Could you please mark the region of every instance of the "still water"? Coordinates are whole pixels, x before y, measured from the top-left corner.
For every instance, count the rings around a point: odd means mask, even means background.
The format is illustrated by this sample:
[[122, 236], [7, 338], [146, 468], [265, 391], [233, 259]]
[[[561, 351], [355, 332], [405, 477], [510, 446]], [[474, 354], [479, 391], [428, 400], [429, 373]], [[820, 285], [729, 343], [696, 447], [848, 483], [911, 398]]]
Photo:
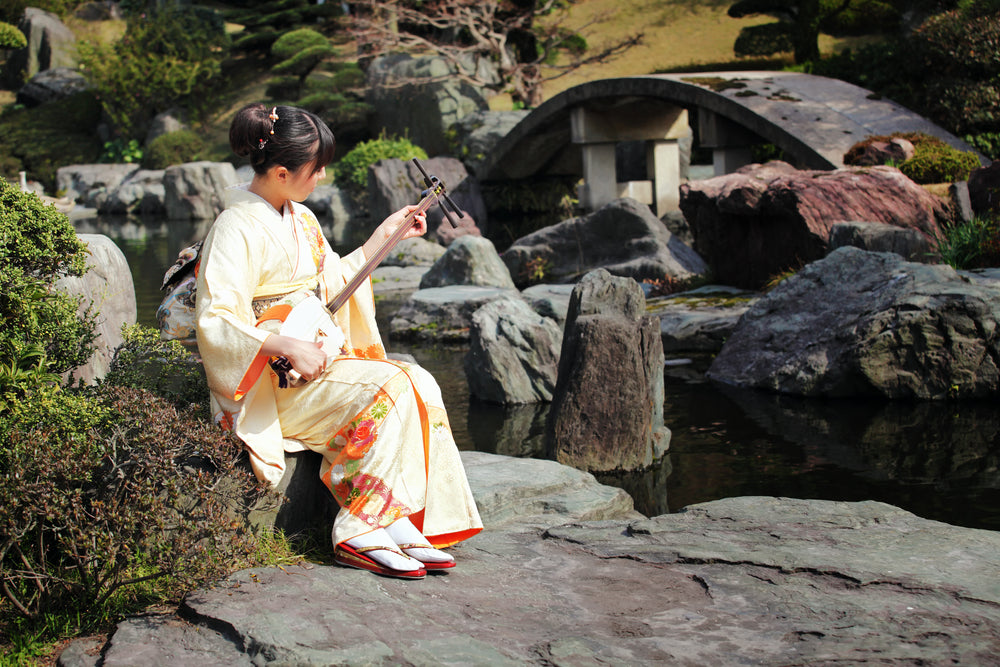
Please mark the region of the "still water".
[[[969, 527], [1000, 529], [1000, 415], [994, 402], [894, 402], [804, 399], [729, 388], [704, 380], [705, 360], [695, 360], [691, 364], [666, 368], [665, 422], [673, 433], [669, 453], [657, 467], [641, 474], [601, 476], [601, 481], [625, 488], [634, 498], [638, 510], [650, 516], [676, 510], [690, 504], [733, 496], [760, 495], [854, 501], [872, 499], [896, 505], [923, 517]], [[465, 348], [452, 346], [419, 346], [387, 340], [388, 351], [412, 354], [441, 384], [458, 447], [518, 456], [545, 456], [543, 430], [547, 405], [498, 407], [470, 399], [462, 365]], [[75, 222], [78, 232], [106, 234], [118, 244], [128, 259], [136, 289], [139, 322], [152, 326], [161, 296], [159, 288], [163, 273], [181, 248], [204, 235], [206, 224], [153, 222], [101, 217]], [[384, 324], [393, 304], [387, 301], [380, 316]]]

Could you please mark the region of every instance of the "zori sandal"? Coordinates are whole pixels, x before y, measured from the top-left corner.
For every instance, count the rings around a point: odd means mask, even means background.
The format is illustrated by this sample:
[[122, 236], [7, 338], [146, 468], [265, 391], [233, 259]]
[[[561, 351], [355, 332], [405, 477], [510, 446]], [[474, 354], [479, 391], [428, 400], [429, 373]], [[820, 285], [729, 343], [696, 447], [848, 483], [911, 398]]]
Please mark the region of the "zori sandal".
[[393, 548], [386, 546], [351, 547], [345, 543], [336, 544], [334, 555], [334, 561], [341, 565], [354, 568], [367, 570], [383, 576], [407, 579], [423, 579], [427, 573], [424, 568], [408, 571], [392, 569], [377, 562], [364, 554], [371, 551], [380, 550], [390, 551], [405, 557], [405, 555]]
[[[421, 561], [425, 570], [437, 570], [451, 568], [457, 566], [454, 559], [446, 561]], [[438, 551], [429, 544], [399, 544], [398, 547], [408, 556], [415, 558], [416, 557], [405, 552], [410, 549], [428, 549], [434, 551]]]

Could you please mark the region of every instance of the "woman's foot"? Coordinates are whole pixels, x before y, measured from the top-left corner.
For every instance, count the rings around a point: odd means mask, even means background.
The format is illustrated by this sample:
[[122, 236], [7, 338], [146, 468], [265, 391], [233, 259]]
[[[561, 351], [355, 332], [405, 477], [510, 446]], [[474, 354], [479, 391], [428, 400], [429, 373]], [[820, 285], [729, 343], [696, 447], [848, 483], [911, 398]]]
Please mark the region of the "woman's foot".
[[[415, 572], [423, 569], [423, 564], [418, 560], [403, 553], [385, 529], [380, 528], [347, 540], [342, 544], [350, 547], [351, 555], [372, 560], [386, 568], [401, 572]], [[358, 566], [358, 563], [343, 563], [351, 565]], [[339, 562], [351, 559], [341, 559]]]
[[441, 569], [455, 566], [454, 557], [447, 553], [432, 547], [427, 539], [412, 523], [408, 518], [405, 517], [396, 521], [385, 529], [388, 534], [405, 554], [420, 561], [426, 569]]

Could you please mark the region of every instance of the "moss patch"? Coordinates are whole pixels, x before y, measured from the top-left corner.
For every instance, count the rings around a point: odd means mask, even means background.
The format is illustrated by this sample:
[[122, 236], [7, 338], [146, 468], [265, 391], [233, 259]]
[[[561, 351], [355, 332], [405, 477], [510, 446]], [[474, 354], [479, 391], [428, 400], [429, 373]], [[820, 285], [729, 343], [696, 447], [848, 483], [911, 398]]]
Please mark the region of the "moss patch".
[[745, 89], [747, 85], [744, 80], [736, 79], [728, 79], [720, 77], [682, 77], [683, 81], [708, 88], [716, 92], [720, 92], [730, 89]]

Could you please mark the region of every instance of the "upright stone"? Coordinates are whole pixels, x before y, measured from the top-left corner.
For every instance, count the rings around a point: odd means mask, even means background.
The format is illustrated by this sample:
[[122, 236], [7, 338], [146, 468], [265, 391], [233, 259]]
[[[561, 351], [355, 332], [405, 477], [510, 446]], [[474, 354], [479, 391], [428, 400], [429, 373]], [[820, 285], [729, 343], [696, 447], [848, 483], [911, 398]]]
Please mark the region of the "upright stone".
[[213, 219], [223, 210], [224, 190], [238, 182], [236, 171], [232, 164], [225, 162], [215, 162], [201, 161], [167, 167], [164, 174], [165, 204], [168, 218], [172, 220], [200, 220]]
[[16, 88], [42, 71], [60, 67], [75, 69], [77, 64], [76, 47], [76, 38], [73, 32], [53, 13], [34, 7], [27, 7], [18, 27], [28, 40], [26, 48], [14, 50], [9, 56], [3, 69], [11, 88]]
[[[482, 89], [463, 80], [457, 74], [455, 66], [440, 56], [413, 57], [404, 53], [375, 58], [366, 69], [366, 100], [374, 108], [372, 124], [375, 129], [383, 128], [390, 133], [407, 136], [431, 155], [450, 153], [448, 131], [452, 124], [467, 114], [488, 109], [488, 103], [482, 93]], [[480, 77], [497, 76], [492, 64], [486, 59], [479, 59], [478, 63], [467, 62], [465, 69], [476, 69]]]
[[667, 449], [670, 433], [663, 423], [664, 382], [663, 377], [664, 356], [657, 317], [645, 316], [645, 300], [641, 289], [633, 279], [612, 276], [602, 268], [586, 275], [573, 291], [561, 350], [558, 377], [547, 424], [548, 444], [559, 462], [592, 471], [633, 470], [647, 467]]
[[[376, 224], [393, 212], [409, 204], [415, 204], [420, 198], [420, 193], [427, 188], [423, 175], [412, 161], [389, 158], [378, 161], [370, 167], [368, 182], [368, 202], [372, 224]], [[420, 162], [428, 174], [441, 180], [454, 203], [463, 211], [482, 229], [486, 229], [487, 213], [479, 184], [474, 178], [470, 178], [463, 164], [456, 159], [448, 157], [435, 157]], [[451, 223], [443, 222], [444, 215], [439, 206], [434, 206], [427, 212], [428, 236], [432, 237], [439, 227], [449, 228]]]
[[73, 380], [81, 380], [86, 383], [91, 383], [107, 374], [115, 349], [123, 342], [122, 326], [135, 324], [137, 320], [137, 306], [132, 276], [123, 253], [108, 237], [98, 234], [80, 234], [79, 239], [87, 245], [90, 257], [87, 262], [90, 268], [82, 277], [63, 277], [59, 282], [59, 288], [72, 295], [82, 295], [81, 309], [91, 308], [98, 313], [96, 329], [95, 351], [87, 364], [72, 371]]

